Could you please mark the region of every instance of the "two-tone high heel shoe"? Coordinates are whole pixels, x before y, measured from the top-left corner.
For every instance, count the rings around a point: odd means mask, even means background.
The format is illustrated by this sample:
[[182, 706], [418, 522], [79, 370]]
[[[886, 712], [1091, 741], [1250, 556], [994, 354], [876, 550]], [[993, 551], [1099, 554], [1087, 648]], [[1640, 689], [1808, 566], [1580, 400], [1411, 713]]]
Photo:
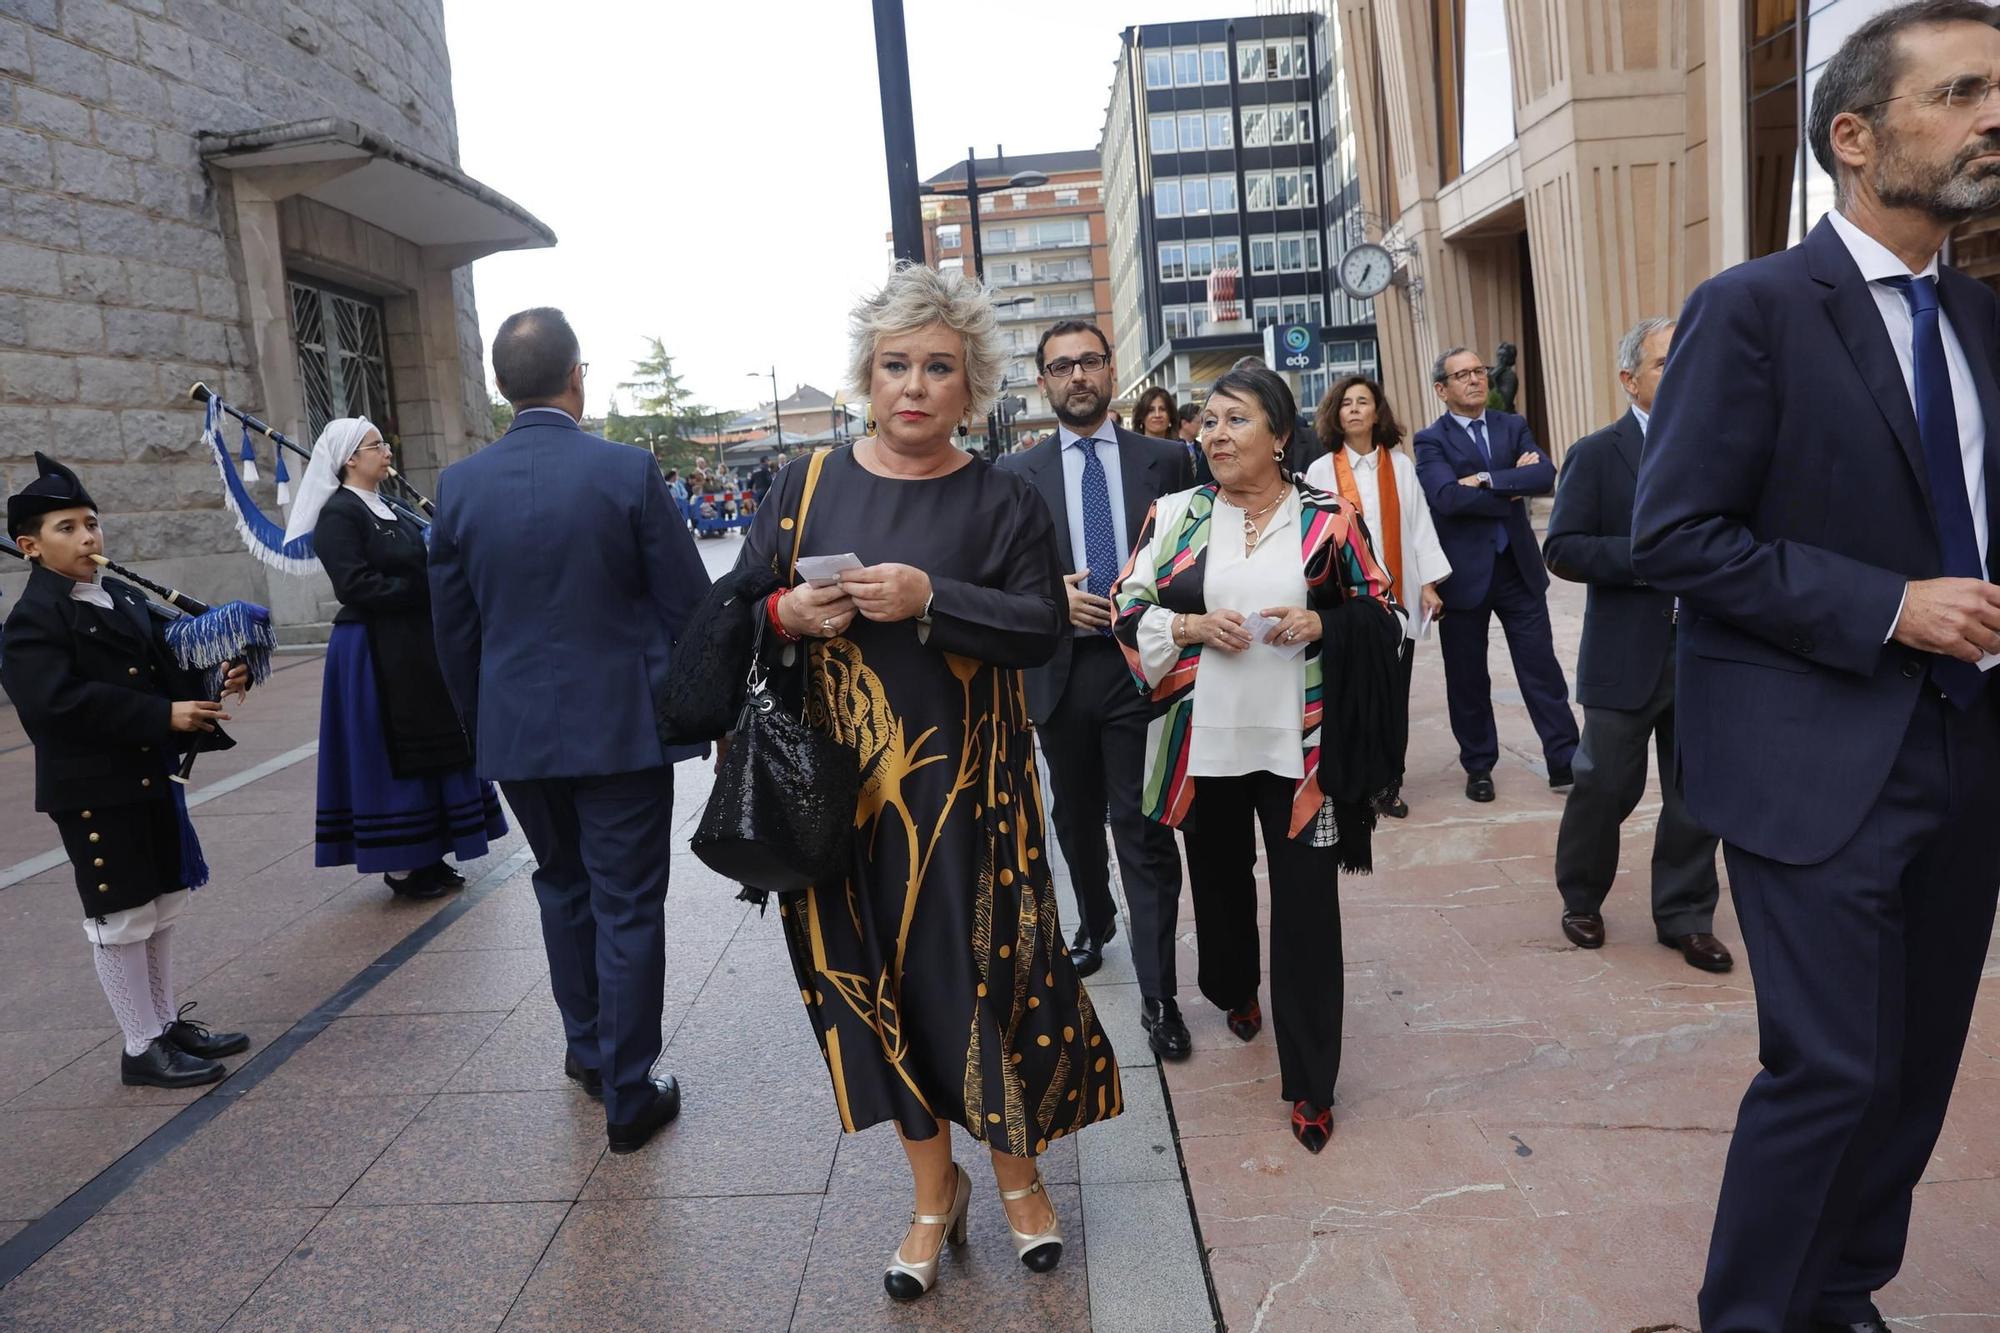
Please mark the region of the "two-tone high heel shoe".
[[[1037, 1273], [1047, 1273], [1054, 1270], [1060, 1262], [1063, 1248], [1063, 1236], [1059, 1219], [1052, 1200], [1047, 1200], [1050, 1212], [1048, 1228], [1038, 1233], [1023, 1233], [1013, 1227], [1011, 1214], [1008, 1219], [1010, 1233], [1019, 1258], [1026, 1267]], [[1039, 1194], [1047, 1197], [1038, 1171], [1034, 1182], [1023, 1189], [999, 1192], [1002, 1201], [1019, 1201]]]
[[971, 1182], [963, 1167], [954, 1164], [956, 1179], [954, 1202], [950, 1212], [944, 1215], [911, 1214], [911, 1225], [936, 1225], [946, 1227], [945, 1237], [931, 1258], [922, 1262], [907, 1260], [899, 1247], [885, 1273], [884, 1286], [890, 1296], [899, 1301], [912, 1301], [925, 1294], [935, 1285], [940, 1258], [945, 1242], [962, 1247], [967, 1241], [969, 1203], [971, 1198]]

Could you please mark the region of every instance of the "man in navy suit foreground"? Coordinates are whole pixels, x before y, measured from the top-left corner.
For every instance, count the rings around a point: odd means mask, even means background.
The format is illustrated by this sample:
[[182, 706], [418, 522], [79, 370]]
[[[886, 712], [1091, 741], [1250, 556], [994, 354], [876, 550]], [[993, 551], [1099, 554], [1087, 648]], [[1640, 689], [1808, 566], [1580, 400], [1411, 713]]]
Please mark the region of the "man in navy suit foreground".
[[478, 774], [499, 782], [538, 860], [534, 877], [554, 992], [566, 1030], [565, 1075], [604, 1101], [610, 1150], [632, 1152], [679, 1112], [676, 1081], [650, 1073], [661, 1049], [664, 955], [663, 908], [672, 853], [673, 762], [694, 754], [662, 747], [654, 711], [675, 640], [710, 580], [652, 454], [582, 432], [584, 367], [574, 333], [559, 311], [535, 308], [509, 317], [494, 339], [493, 362], [499, 389], [516, 410], [512, 426], [500, 440], [445, 470], [439, 481], [430, 559], [435, 634], [446, 681], [475, 749]]
[[1554, 653], [1546, 596], [1549, 580], [1528, 516], [1528, 497], [1552, 492], [1556, 475], [1522, 417], [1486, 408], [1490, 369], [1464, 347], [1452, 347], [1433, 366], [1433, 388], [1447, 410], [1413, 440], [1417, 473], [1454, 574], [1439, 586], [1444, 608], [1439, 625], [1450, 721], [1467, 777], [1466, 794], [1474, 802], [1495, 800], [1492, 772], [1499, 755], [1487, 661], [1490, 621], [1499, 617], [1523, 697], [1542, 744], [1552, 789], [1571, 786], [1571, 762], [1580, 741], [1563, 674]]
[[1744, 1095], [1724, 1175], [1700, 1305], [1703, 1330], [1887, 1330], [1873, 1297], [1901, 1267], [1914, 1194], [1943, 1124], [1991, 937], [2000, 864], [2000, 709], [1979, 658], [2000, 649], [2000, 588], [1992, 584], [2000, 442], [2000, 304], [1985, 286], [1936, 262], [1952, 224], [2000, 206], [2000, 35], [1984, 3], [1925, 0], [1884, 12], [1854, 30], [1821, 72], [1807, 130], [1813, 153], [1835, 182], [1835, 209], [1797, 248], [1731, 268], [1697, 288], [1684, 310], [1658, 396], [1637, 490], [1633, 559], [1638, 576], [1681, 599], [1676, 720], [1688, 809], [1721, 838], [1756, 986], [1762, 1069]]

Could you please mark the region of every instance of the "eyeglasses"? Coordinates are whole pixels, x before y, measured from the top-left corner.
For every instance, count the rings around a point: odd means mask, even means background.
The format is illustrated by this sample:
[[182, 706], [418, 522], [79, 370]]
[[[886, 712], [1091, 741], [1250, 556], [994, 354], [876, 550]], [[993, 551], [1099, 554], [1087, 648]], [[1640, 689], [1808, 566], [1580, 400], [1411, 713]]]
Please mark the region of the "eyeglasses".
[[1869, 110], [1897, 100], [1916, 98], [1953, 110], [1975, 109], [1984, 105], [1996, 88], [1995, 82], [1982, 76], [1964, 75], [1947, 84], [1907, 94], [1902, 94], [1854, 108], [1855, 112]]
[[1091, 375], [1104, 369], [1110, 362], [1106, 356], [1094, 352], [1078, 358], [1060, 358], [1047, 364], [1042, 372], [1049, 377], [1060, 380], [1069, 378], [1078, 368]]
[[391, 450], [385, 441], [377, 440], [377, 441], [358, 446], [354, 452], [358, 453], [378, 450], [386, 453]]
[[578, 363], [578, 369], [580, 378], [587, 377], [590, 363], [586, 361], [582, 361]]
[[1444, 374], [1442, 380], [1458, 384], [1463, 384], [1488, 378], [1492, 372], [1492, 367], [1482, 365]]

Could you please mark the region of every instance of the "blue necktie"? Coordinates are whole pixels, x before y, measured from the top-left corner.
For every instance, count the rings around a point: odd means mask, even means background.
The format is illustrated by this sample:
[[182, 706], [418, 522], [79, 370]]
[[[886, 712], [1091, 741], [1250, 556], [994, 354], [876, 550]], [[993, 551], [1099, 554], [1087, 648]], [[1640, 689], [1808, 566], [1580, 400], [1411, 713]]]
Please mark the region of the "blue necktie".
[[1101, 597], [1108, 597], [1121, 565], [1105, 469], [1098, 453], [1095, 439], [1083, 438], [1072, 445], [1081, 450], [1084, 461], [1081, 488], [1082, 509], [1085, 544], [1084, 558], [1087, 569], [1086, 591]]
[[[1471, 433], [1489, 472], [1493, 469], [1493, 458], [1486, 434], [1486, 427], [1483, 418], [1471, 420], [1470, 425]], [[1504, 523], [1497, 530], [1495, 549], [1496, 553], [1505, 551], [1510, 543]]]
[[[1914, 396], [1919, 434], [1938, 533], [1943, 575], [1955, 577], [1985, 578], [1966, 486], [1954, 398], [1941, 333], [1936, 279], [1927, 276], [1885, 278], [1880, 281], [1899, 289], [1910, 308], [1913, 321], [1912, 358]], [[1931, 666], [1932, 681], [1961, 710], [1974, 702], [1983, 678], [1976, 665], [1940, 656]]]

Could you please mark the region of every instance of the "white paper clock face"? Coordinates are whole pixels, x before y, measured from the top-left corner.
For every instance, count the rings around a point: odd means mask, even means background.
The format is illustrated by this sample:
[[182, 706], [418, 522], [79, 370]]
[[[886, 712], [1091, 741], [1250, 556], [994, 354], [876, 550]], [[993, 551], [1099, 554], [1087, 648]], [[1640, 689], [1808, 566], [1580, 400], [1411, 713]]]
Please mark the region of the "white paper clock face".
[[1354, 245], [1342, 256], [1337, 269], [1337, 281], [1350, 296], [1360, 300], [1369, 300], [1381, 294], [1390, 285], [1394, 270], [1394, 262], [1388, 251], [1381, 245], [1371, 242]]

